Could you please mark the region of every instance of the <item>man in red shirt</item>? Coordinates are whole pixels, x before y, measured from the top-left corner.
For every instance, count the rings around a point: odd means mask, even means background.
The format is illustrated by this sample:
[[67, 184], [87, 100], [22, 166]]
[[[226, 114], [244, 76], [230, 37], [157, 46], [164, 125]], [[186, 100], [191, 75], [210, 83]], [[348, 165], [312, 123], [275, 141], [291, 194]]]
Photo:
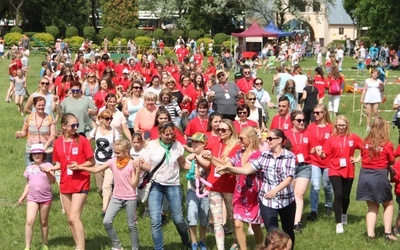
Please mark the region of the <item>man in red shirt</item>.
[[249, 91], [253, 89], [253, 86], [254, 78], [251, 77], [251, 70], [249, 65], [244, 65], [243, 68], [243, 73], [244, 77], [243, 77], [237, 81], [237, 85], [241, 91], [245, 94], [247, 94]]
[[103, 77], [103, 73], [106, 68], [109, 67], [113, 70], [115, 70], [115, 65], [110, 59], [109, 55], [105, 53], [105, 54], [102, 55], [102, 61], [98, 64], [97, 68], [98, 70], [98, 75], [100, 79]]
[[283, 96], [279, 98], [278, 105], [278, 114], [274, 116], [271, 122], [270, 129], [274, 129], [276, 128], [280, 129], [284, 131], [288, 130], [292, 128], [292, 123], [290, 117], [290, 111], [289, 113], [290, 107], [290, 101], [287, 96]]
[[119, 84], [116, 86], [122, 86], [123, 90], [123, 92], [126, 92], [128, 88], [131, 83], [131, 80], [129, 78], [129, 70], [125, 68], [126, 69], [123, 69], [121, 78], [119, 80]]
[[161, 56], [164, 56], [164, 49], [165, 45], [163, 41], [163, 40], [160, 39], [158, 46], [159, 46], [159, 51]]
[[175, 52], [178, 59], [178, 62], [183, 62], [183, 58], [184, 60], [185, 56], [188, 56], [189, 55], [189, 51], [186, 48], [184, 43], [180, 43], [180, 48], [177, 49], [176, 52]]

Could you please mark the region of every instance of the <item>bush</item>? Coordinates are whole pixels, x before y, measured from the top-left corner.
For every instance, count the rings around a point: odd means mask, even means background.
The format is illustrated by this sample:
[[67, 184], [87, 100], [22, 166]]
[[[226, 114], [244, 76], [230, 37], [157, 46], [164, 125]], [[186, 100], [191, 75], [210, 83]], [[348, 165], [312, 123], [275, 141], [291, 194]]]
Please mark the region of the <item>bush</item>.
[[213, 37], [209, 34], [205, 34], [204, 37], [205, 38], [211, 38]]
[[[35, 39], [39, 41], [43, 44], [47, 46], [52, 46], [54, 43], [54, 39], [53, 35], [52, 35], [48, 33], [37, 33], [32, 37]], [[36, 43], [36, 46], [40, 46], [41, 45], [40, 43]]]
[[134, 30], [130, 29], [122, 28], [121, 32], [120, 33], [121, 38], [123, 38], [127, 40], [132, 39], [134, 39], [135, 35]]
[[206, 52], [206, 56], [209, 57], [211, 57], [213, 53], [213, 51], [211, 51], [207, 50]]
[[120, 39], [121, 41], [121, 45], [124, 49], [126, 47], [127, 43], [127, 39], [123, 38], [115, 38], [114, 39], [111, 44], [111, 46], [115, 47], [115, 49], [118, 45], [118, 40]]
[[110, 42], [111, 41], [116, 37], [116, 30], [110, 27], [106, 27], [106, 28], [101, 29], [99, 33], [100, 33], [100, 38], [101, 36], [103, 40], [106, 36]]
[[175, 46], [175, 41], [173, 37], [169, 35], [168, 35], [166, 36], [165, 36], [163, 40], [165, 45], [165, 46], [169, 46], [171, 47]]
[[188, 37], [194, 40], [197, 40], [201, 35], [200, 31], [196, 30], [190, 30], [188, 33]]
[[66, 38], [72, 38], [74, 36], [78, 36], [78, 30], [77, 28], [73, 26], [69, 26], [66, 30]]
[[175, 41], [176, 40], [180, 37], [178, 36], [183, 36], [184, 34], [185, 33], [181, 30], [175, 29], [177, 30], [173, 30], [171, 31], [171, 35]]
[[93, 41], [94, 40], [95, 40], [96, 35], [96, 31], [94, 27], [90, 26], [85, 26], [83, 30], [83, 34], [84, 38], [86, 38]]
[[30, 38], [37, 33], [39, 32], [24, 32], [24, 34]]
[[208, 50], [208, 45], [212, 40], [213, 39], [209, 38], [203, 37], [205, 38], [201, 38], [197, 40], [197, 47], [200, 47], [200, 45], [203, 41], [205, 49], [206, 50]]
[[22, 34], [23, 30], [19, 27], [17, 26], [15, 26], [9, 30], [11, 31], [9, 32], [18, 33]]
[[13, 32], [9, 33], [7, 33], [4, 37], [5, 43], [6, 45], [10, 45], [17, 44], [18, 46], [18, 42], [22, 39], [23, 35], [19, 33]]
[[83, 37], [77, 36], [73, 36], [73, 37], [65, 39], [63, 40], [66, 42], [73, 48], [76, 49], [80, 48], [85, 39]]
[[153, 36], [156, 40], [163, 39], [164, 39], [165, 34], [164, 30], [160, 29], [156, 29], [155, 31], [154, 29]]
[[228, 40], [228, 36], [224, 33], [218, 33], [214, 36], [213, 41], [214, 39], [214, 44], [219, 45], [220, 45], [224, 42]]
[[175, 54], [174, 50], [169, 47], [165, 47], [164, 50], [164, 55], [167, 56], [171, 57], [175, 55]]
[[360, 37], [359, 39], [361, 42], [362, 40], [364, 44], [364, 48], [368, 49], [368, 47], [369, 49], [371, 45], [372, 47], [372, 42], [370, 37]]
[[45, 28], [46, 32], [46, 33], [51, 34], [54, 38], [58, 38], [60, 34], [60, 31], [58, 27], [56, 26], [49, 26]]
[[140, 49], [144, 49], [152, 47], [151, 46], [151, 41], [152, 39], [148, 37], [144, 36], [140, 36], [135, 38], [135, 42], [138, 48], [140, 45]]
[[221, 44], [223, 45], [227, 48], [225, 49], [230, 49], [231, 51], [231, 53], [234, 48], [234, 42], [230, 40], [226, 40], [228, 41], [225, 41]]
[[137, 37], [141, 37], [146, 36], [146, 32], [144, 30], [140, 29], [135, 29], [135, 34], [134, 32], [135, 36], [135, 40]]

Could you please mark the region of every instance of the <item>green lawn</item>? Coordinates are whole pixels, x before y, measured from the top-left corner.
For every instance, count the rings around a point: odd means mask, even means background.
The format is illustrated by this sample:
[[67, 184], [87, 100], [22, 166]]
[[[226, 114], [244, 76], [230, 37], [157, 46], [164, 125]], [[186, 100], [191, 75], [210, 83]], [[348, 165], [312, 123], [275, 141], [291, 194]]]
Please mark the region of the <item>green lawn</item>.
[[[17, 111], [15, 104], [3, 102], [9, 84], [8, 79], [8, 60], [0, 59], [0, 91], [3, 96], [0, 103], [1, 135], [3, 143], [1, 147], [0, 170], [1, 174], [0, 185], [0, 249], [23, 249], [25, 245], [24, 237], [25, 211], [26, 207], [18, 205], [17, 200], [24, 188], [25, 180], [22, 175], [24, 171], [24, 139], [18, 140], [14, 138], [15, 131], [21, 128], [23, 119]], [[349, 223], [345, 228], [345, 233], [341, 235], [336, 235], [334, 216], [329, 217], [321, 215], [316, 222], [307, 223], [305, 218], [309, 211], [309, 202], [308, 191], [305, 199], [304, 218], [303, 223], [304, 231], [296, 236], [296, 249], [392, 249], [400, 249], [400, 243], [385, 242], [383, 234], [382, 214], [379, 215], [376, 232], [378, 238], [372, 242], [366, 241], [365, 218], [367, 207], [365, 203], [355, 201], [357, 179], [354, 183], [349, 211]], [[102, 225], [101, 208], [101, 201], [92, 184], [92, 191], [89, 195], [82, 217], [85, 228], [87, 241], [86, 245], [88, 250], [111, 249], [110, 241]], [[66, 217], [61, 212], [57, 185], [53, 185], [54, 200], [50, 215], [49, 222], [50, 227], [49, 244], [50, 249], [74, 249], [74, 242], [67, 226]], [[359, 102], [360, 94], [356, 94], [355, 106], [357, 110], [353, 112], [353, 94], [346, 93], [342, 98], [339, 113], [348, 116], [351, 122], [351, 130], [363, 137], [366, 135], [365, 128], [365, 120], [362, 126], [358, 125], [360, 114], [359, 110], [360, 106]], [[28, 80], [28, 88], [31, 93], [35, 91], [39, 78], [40, 63], [45, 57], [41, 54], [35, 54], [30, 57], [30, 68]], [[180, 239], [171, 219], [163, 229], [165, 249], [178, 249], [180, 245]], [[138, 224], [141, 249], [151, 249], [152, 243], [149, 219], [140, 218]], [[122, 210], [115, 220], [115, 226], [125, 249], [129, 249], [130, 243], [129, 234], [125, 218], [125, 212]], [[360, 84], [368, 76], [356, 76], [356, 71], [349, 68], [356, 65], [356, 61], [346, 58], [343, 69], [347, 80], [351, 85], [355, 82]], [[398, 84], [390, 84], [385, 88], [387, 102], [380, 106], [380, 110], [390, 110], [394, 98], [399, 92]], [[300, 63], [306, 72], [311, 69], [312, 74], [317, 62], [313, 59], [308, 59]], [[33, 249], [37, 249], [40, 245], [40, 230], [36, 222], [33, 244]], [[271, 91], [272, 74], [263, 74], [261, 70], [259, 74], [267, 85], [266, 90]], [[213, 234], [207, 234], [207, 244], [210, 249], [216, 249]], [[390, 71], [389, 76], [389, 83], [394, 83], [396, 78], [400, 77], [400, 71]], [[391, 129], [391, 138], [396, 148], [398, 135], [397, 129]], [[394, 112], [381, 112], [382, 116], [391, 121]], [[254, 249], [254, 239], [249, 235], [248, 240], [249, 249]], [[231, 235], [226, 238], [226, 247], [229, 247], [233, 240]], [[321, 192], [321, 200], [320, 207], [323, 211], [323, 192]], [[270, 110], [270, 116], [274, 115], [277, 110]], [[138, 214], [143, 212], [140, 206]], [[187, 183], [182, 178], [185, 187]], [[397, 214], [397, 205], [394, 213]], [[275, 101], [275, 96], [271, 96]]]

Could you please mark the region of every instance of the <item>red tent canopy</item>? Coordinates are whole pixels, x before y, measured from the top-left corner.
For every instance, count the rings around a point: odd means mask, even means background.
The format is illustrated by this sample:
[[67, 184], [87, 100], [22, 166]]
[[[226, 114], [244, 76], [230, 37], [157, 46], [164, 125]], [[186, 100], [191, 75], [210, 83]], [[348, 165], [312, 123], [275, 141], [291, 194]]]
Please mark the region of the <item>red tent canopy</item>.
[[232, 36], [237, 37], [278, 37], [278, 34], [276, 33], [267, 32], [267, 31], [260, 27], [257, 23], [253, 23], [248, 29], [240, 33], [231, 33]]

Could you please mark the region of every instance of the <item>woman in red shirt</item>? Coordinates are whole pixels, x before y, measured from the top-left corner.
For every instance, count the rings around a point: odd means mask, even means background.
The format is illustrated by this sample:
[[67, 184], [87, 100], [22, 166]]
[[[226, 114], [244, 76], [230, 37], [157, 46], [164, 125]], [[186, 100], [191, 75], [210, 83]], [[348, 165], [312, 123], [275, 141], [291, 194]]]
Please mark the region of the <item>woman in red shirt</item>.
[[211, 150], [207, 150], [202, 153], [201, 156], [196, 156], [196, 160], [198, 161], [199, 165], [209, 171], [209, 175], [207, 181], [213, 185], [210, 189], [209, 197], [210, 205], [210, 209], [214, 222], [214, 232], [216, 240], [217, 249], [221, 250], [225, 249], [224, 243], [225, 235], [223, 225], [223, 200], [227, 208], [228, 221], [232, 221], [232, 199], [236, 181], [235, 180], [235, 176], [231, 174], [227, 174], [221, 175], [217, 173], [215, 165], [224, 165], [229, 163], [235, 154], [241, 147], [238, 143], [238, 136], [234, 128], [232, 121], [228, 119], [223, 119], [219, 125], [218, 130], [220, 138], [220, 141], [211, 146], [210, 144]]
[[314, 84], [318, 91], [318, 103], [322, 104], [323, 102], [324, 97], [325, 93], [326, 81], [325, 83], [324, 73], [321, 67], [317, 67], [315, 70], [316, 75], [314, 77]]
[[53, 150], [53, 162], [56, 163], [54, 167], [46, 169], [46, 171], [61, 170], [60, 181], [60, 189], [62, 204], [63, 204], [69, 225], [70, 230], [74, 238], [76, 249], [85, 249], [85, 239], [84, 228], [81, 219], [81, 214], [87, 198], [88, 193], [90, 189], [90, 173], [83, 171], [72, 171], [69, 166], [78, 167], [91, 167], [95, 164], [93, 151], [90, 142], [84, 137], [76, 133], [79, 124], [77, 119], [72, 113], [65, 113], [61, 119], [61, 126], [63, 134], [62, 136], [55, 140]]
[[237, 133], [240, 133], [242, 129], [248, 126], [258, 128], [258, 126], [257, 122], [248, 119], [248, 118], [250, 114], [250, 107], [246, 104], [239, 104], [237, 108], [237, 115], [239, 118], [239, 119], [234, 121], [234, 126], [236, 130]]
[[344, 232], [343, 225], [347, 225], [347, 211], [349, 206], [351, 189], [354, 178], [355, 167], [354, 164], [355, 160], [354, 155], [356, 149], [362, 149], [362, 140], [357, 134], [350, 133], [349, 122], [345, 116], [339, 115], [336, 120], [332, 134], [324, 144], [322, 148], [315, 148], [318, 155], [322, 158], [330, 157], [329, 164], [329, 176], [334, 192], [334, 210], [336, 222], [336, 233], [340, 234]]
[[296, 205], [296, 211], [294, 225], [294, 231], [301, 232], [302, 228], [301, 221], [304, 204], [304, 196], [311, 178], [311, 160], [310, 156], [311, 146], [311, 137], [308, 131], [305, 130], [305, 116], [303, 112], [299, 110], [296, 110], [291, 113], [291, 121], [293, 125], [292, 129], [285, 131], [285, 135], [290, 141], [292, 146], [292, 150], [291, 150], [296, 157], [296, 163], [295, 174], [294, 179], [292, 183], [294, 190]]
[[205, 99], [200, 99], [198, 104], [197, 105], [197, 113], [196, 117], [189, 121], [186, 127], [185, 132], [185, 138], [190, 137], [197, 132], [204, 133], [206, 133], [207, 129], [208, 119], [208, 114], [209, 106], [208, 108], [209, 102]]
[[[313, 221], [317, 219], [317, 213], [319, 201], [319, 192], [321, 184], [321, 177], [325, 196], [325, 211], [328, 216], [332, 213], [332, 199], [333, 195], [332, 186], [329, 179], [328, 175], [329, 169], [329, 158], [322, 159], [316, 154], [314, 153], [310, 155], [311, 161], [311, 167], [312, 173], [311, 182], [310, 201], [311, 213], [307, 216], [307, 220]], [[306, 128], [311, 137], [312, 147], [316, 147], [321, 148], [332, 133], [332, 125], [326, 105], [322, 104], [317, 104], [313, 110], [313, 115], [316, 121], [312, 123]]]
[[356, 197], [357, 201], [366, 201], [368, 207], [368, 211], [366, 217], [367, 233], [369, 238], [375, 238], [375, 226], [380, 203], [384, 208], [383, 219], [386, 240], [396, 241], [398, 239], [392, 233], [392, 227], [391, 229], [394, 207], [392, 193], [392, 187], [388, 179], [389, 170], [387, 166], [391, 167], [394, 163], [395, 158], [393, 145], [390, 141], [389, 130], [388, 124], [384, 118], [378, 116], [374, 119], [369, 132], [363, 143], [363, 147], [361, 151], [362, 166], [360, 172], [357, 189]]
[[205, 133], [207, 137], [208, 141], [207, 144], [205, 148], [207, 149], [211, 149], [211, 146], [214, 145], [219, 142], [220, 138], [219, 137], [219, 133], [218, 131], [219, 125], [221, 122], [223, 118], [223, 115], [216, 112], [214, 112], [209, 116], [208, 121], [207, 132]]

